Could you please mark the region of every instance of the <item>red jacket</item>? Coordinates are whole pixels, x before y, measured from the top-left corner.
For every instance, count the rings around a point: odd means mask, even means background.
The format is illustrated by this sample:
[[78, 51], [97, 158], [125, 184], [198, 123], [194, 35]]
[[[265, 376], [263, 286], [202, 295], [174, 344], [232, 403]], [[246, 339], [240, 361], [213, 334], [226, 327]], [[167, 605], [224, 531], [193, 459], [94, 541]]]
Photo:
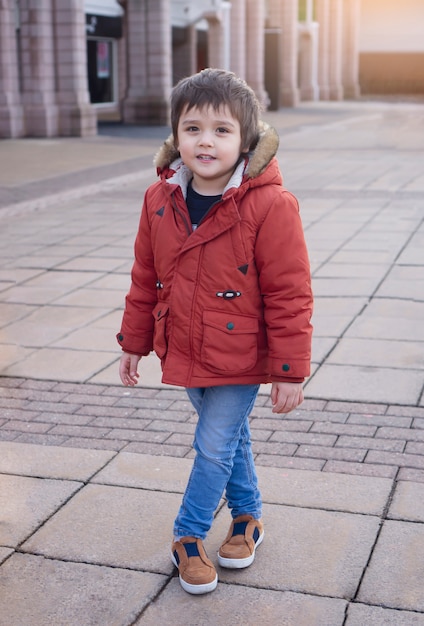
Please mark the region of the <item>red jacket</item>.
[[297, 201], [282, 185], [282, 180], [275, 154], [278, 147], [278, 135], [267, 126], [252, 156], [238, 166], [220, 201], [213, 205], [198, 228], [193, 233], [184, 197], [191, 173], [178, 157], [171, 138], [164, 144], [156, 159], [160, 180], [146, 191], [135, 247], [135, 260], [120, 333], [116, 337], [125, 352], [146, 356], [153, 349], [161, 359], [164, 383], [189, 387], [197, 387], [228, 384], [251, 384], [278, 381], [303, 382], [310, 369], [312, 297], [309, 264]]

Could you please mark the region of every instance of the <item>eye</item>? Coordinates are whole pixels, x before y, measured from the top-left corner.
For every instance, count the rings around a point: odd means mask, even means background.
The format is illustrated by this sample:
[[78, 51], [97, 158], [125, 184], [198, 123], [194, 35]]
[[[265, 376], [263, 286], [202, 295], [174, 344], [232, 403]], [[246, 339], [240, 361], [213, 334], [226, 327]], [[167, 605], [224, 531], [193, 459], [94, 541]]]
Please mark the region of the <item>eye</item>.
[[185, 128], [187, 129], [184, 129], [188, 132], [197, 132], [199, 130], [197, 126], [192, 125]]
[[216, 130], [217, 133], [220, 134], [224, 134], [229, 133], [229, 129], [228, 129], [224, 127], [218, 127]]

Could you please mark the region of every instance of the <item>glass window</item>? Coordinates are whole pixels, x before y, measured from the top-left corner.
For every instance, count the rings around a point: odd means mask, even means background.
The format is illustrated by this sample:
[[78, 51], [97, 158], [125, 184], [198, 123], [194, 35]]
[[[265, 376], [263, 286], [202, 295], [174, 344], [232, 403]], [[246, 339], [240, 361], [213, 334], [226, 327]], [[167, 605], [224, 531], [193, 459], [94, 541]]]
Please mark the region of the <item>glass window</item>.
[[114, 92], [114, 82], [113, 41], [106, 39], [87, 39], [87, 46], [88, 80], [89, 85], [90, 101], [93, 104], [111, 103], [115, 101]]

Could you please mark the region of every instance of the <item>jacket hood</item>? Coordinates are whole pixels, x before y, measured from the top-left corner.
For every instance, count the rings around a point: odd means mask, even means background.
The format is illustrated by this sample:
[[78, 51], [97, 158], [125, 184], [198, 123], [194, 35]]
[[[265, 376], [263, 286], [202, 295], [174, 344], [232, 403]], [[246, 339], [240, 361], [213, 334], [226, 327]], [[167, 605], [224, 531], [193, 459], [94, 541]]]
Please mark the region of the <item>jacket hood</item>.
[[[247, 156], [247, 164], [244, 168], [244, 174], [253, 179], [260, 175], [268, 165], [277, 152], [279, 144], [279, 136], [275, 129], [264, 122], [260, 122], [259, 131], [259, 139], [255, 148]], [[181, 163], [180, 153], [175, 145], [173, 134], [171, 134], [164, 143], [154, 158], [154, 162], [159, 174], [168, 169], [175, 170]]]

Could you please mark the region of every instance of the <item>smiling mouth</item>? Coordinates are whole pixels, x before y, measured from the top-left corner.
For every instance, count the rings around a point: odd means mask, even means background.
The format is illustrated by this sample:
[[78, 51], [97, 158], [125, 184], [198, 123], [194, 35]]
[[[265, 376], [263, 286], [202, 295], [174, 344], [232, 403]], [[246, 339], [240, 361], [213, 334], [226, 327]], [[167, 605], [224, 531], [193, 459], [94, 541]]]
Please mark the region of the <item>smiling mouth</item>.
[[212, 155], [201, 154], [197, 156], [197, 160], [198, 159], [206, 161], [210, 161], [215, 160], [215, 157], [211, 156]]

